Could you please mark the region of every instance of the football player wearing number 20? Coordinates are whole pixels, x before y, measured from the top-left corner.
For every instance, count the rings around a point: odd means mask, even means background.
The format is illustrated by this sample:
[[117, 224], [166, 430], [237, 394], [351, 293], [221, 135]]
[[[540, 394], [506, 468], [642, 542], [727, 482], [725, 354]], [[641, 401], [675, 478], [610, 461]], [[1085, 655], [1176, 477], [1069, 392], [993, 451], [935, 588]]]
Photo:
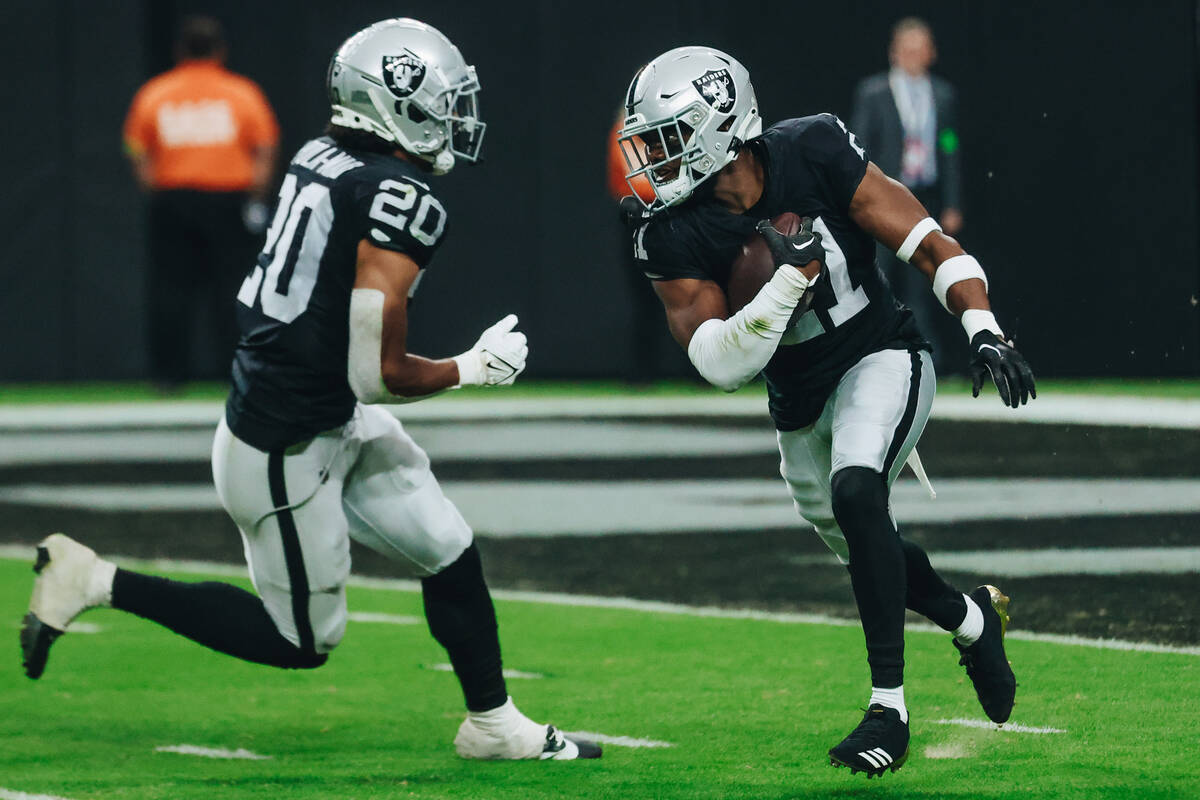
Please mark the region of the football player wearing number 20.
[[51, 535], [39, 545], [33, 596], [21, 635], [26, 672], [34, 679], [42, 674], [50, 646], [75, 616], [90, 607], [108, 605], [145, 617], [212, 649], [246, 660], [283, 668], [313, 668], [323, 665], [346, 631], [350, 538], [399, 561], [421, 579], [428, 628], [448, 653], [468, 708], [454, 743], [463, 758], [560, 760], [600, 756], [600, 747], [524, 717], [507, 695], [494, 610], [470, 528], [439, 486], [425, 453], [380, 404], [414, 402], [462, 385], [510, 385], [524, 369], [528, 347], [511, 314], [484, 331], [473, 348], [453, 358], [431, 360], [406, 351], [407, 306], [442, 239], [448, 215], [431, 188], [431, 178], [477, 158], [484, 133], [475, 71], [442, 33], [414, 19], [395, 19], [373, 24], [347, 40], [332, 58], [327, 78], [332, 115], [328, 134], [305, 144], [290, 163], [264, 247], [237, 295], [241, 336], [233, 364], [233, 386], [212, 448], [213, 475], [220, 500], [240, 530], [256, 595], [224, 583], [181, 583], [118, 568], [62, 534]]
[[[918, 545], [899, 536], [889, 509], [890, 486], [907, 460], [924, 476], [914, 450], [930, 411], [936, 383], [929, 351], [908, 310], [898, 304], [874, 263], [874, 241], [880, 241], [928, 276], [944, 307], [960, 318], [971, 343], [975, 395], [989, 373], [1003, 401], [1015, 408], [1035, 395], [1034, 378], [1023, 358], [1004, 337], [989, 307], [986, 276], [980, 265], [938, 227], [907, 189], [880, 172], [836, 115], [823, 114], [779, 122], [764, 132], [749, 74], [737, 60], [709, 47], [683, 47], [657, 57], [636, 74], [625, 96], [626, 117], [620, 137], [631, 179], [645, 174], [656, 196], [632, 214], [634, 252], [665, 306], [669, 327], [703, 377], [730, 392], [764, 371], [782, 459], [781, 472], [800, 513], [848, 568], [866, 640], [872, 690], [863, 722], [829, 752], [831, 763], [873, 776], [899, 767], [908, 755], [908, 715], [903, 692], [904, 609], [914, 609], [954, 635], [954, 643], [987, 716], [998, 723], [1009, 719], [1016, 686], [1003, 646], [1008, 600], [991, 585], [963, 594], [943, 581]], [[757, 232], [765, 239], [773, 264], [766, 264], [764, 285], [739, 309], [730, 307], [727, 289], [743, 246]], [[769, 222], [787, 211], [803, 218], [797, 232], [780, 232]]]

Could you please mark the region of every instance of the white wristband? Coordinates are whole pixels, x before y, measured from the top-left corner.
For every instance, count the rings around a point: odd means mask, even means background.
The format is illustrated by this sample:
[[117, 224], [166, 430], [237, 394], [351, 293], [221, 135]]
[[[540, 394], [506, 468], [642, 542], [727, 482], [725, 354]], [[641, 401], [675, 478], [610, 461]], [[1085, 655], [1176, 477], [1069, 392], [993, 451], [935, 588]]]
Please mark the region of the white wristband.
[[926, 217], [917, 223], [911, 230], [895, 254], [903, 262], [908, 263], [910, 259], [921, 242], [930, 232], [942, 230], [939, 224], [931, 217]]
[[1004, 335], [991, 311], [980, 309], [968, 309], [963, 312], [960, 319], [969, 341], [973, 339], [976, 334], [982, 330], [990, 331], [1002, 339]]
[[473, 349], [452, 357], [457, 364], [459, 373], [459, 382], [455, 388], [467, 385], [482, 385], [485, 381], [485, 367], [478, 351]]
[[942, 262], [936, 269], [933, 282], [933, 291], [943, 306], [950, 310], [947, 300], [947, 292], [952, 284], [971, 279], [978, 279], [982, 281], [986, 292], [988, 286], [987, 277], [978, 261], [973, 256], [962, 254], [948, 259]]

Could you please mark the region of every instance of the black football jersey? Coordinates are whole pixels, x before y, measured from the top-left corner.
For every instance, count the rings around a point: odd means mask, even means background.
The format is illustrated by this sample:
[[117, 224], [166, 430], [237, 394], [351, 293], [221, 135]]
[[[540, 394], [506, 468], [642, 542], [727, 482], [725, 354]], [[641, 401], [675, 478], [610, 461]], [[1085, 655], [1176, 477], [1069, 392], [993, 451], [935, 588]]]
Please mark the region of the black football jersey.
[[265, 244], [236, 298], [240, 337], [232, 364], [232, 389], [226, 404], [226, 420], [235, 436], [264, 451], [286, 447], [347, 422], [357, 402], [347, 379], [350, 295], [356, 278], [357, 246], [364, 238], [377, 247], [407, 253], [421, 269], [413, 291], [442, 240], [448, 214], [415, 166], [394, 156], [343, 149], [326, 136], [307, 142], [292, 160], [283, 181]]
[[635, 260], [651, 280], [690, 278], [711, 280], [727, 290], [731, 266], [758, 222], [788, 212], [815, 219], [813, 229], [821, 233], [829, 277], [815, 284], [812, 306], [785, 332], [775, 353], [763, 372], [767, 382], [771, 415], [779, 430], [796, 430], [815, 421], [840, 377], [863, 356], [882, 349], [929, 348], [920, 335], [910, 312], [897, 302], [886, 279], [875, 264], [875, 240], [852, 221], [847, 210], [869, 164], [864, 149], [835, 115], [823, 114], [778, 122], [748, 144], [763, 162], [765, 187], [761, 200], [744, 214], [734, 214], [710, 199], [696, 199], [660, 213], [632, 231]]

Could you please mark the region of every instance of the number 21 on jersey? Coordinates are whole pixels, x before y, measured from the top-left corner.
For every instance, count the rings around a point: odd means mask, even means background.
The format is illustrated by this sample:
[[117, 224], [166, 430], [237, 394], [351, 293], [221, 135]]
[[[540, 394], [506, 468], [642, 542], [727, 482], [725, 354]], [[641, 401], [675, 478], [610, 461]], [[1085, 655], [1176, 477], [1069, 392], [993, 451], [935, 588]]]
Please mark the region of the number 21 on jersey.
[[[863, 310], [870, 303], [865, 288], [853, 286], [845, 256], [829, 228], [821, 217], [816, 217], [813, 222], [813, 230], [820, 233], [826, 254], [826, 265], [831, 288], [837, 302], [826, 310], [831, 324], [836, 328]], [[800, 317], [792, 327], [784, 333], [780, 344], [798, 344], [829, 332], [815, 311], [811, 309]]]

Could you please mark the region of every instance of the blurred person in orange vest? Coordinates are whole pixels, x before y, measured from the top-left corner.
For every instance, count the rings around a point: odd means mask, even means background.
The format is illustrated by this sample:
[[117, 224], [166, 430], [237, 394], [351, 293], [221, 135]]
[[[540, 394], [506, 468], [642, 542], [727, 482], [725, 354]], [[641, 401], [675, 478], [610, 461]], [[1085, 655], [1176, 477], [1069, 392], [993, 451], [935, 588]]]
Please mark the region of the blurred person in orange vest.
[[[658, 301], [632, 257], [633, 249], [625, 243], [626, 229], [623, 218], [628, 214], [640, 214], [643, 205], [634, 201], [630, 205], [622, 204], [622, 230], [621, 259], [631, 301], [631, 348], [629, 357], [625, 362], [624, 380], [631, 384], [648, 384], [659, 370], [658, 358], [660, 350], [661, 328], [657, 321], [660, 314]], [[647, 202], [653, 201], [653, 189], [645, 175], [637, 175], [628, 181], [625, 176], [630, 170], [619, 144], [619, 134], [624, 120], [623, 113], [617, 119], [609, 135], [609, 149], [607, 165], [607, 183], [609, 193], [619, 204], [625, 197], [632, 201], [635, 193]]]
[[124, 143], [137, 183], [149, 196], [150, 261], [147, 290], [150, 376], [161, 389], [175, 389], [201, 373], [192, 362], [192, 331], [197, 307], [208, 306], [214, 330], [211, 360], [226, 376], [236, 338], [233, 297], [253, 255], [266, 218], [263, 201], [268, 191], [277, 153], [279, 133], [275, 115], [257, 84], [224, 68], [227, 47], [220, 23], [209, 17], [191, 17], [183, 20], [176, 45], [176, 67], [149, 80], [135, 95], [124, 124]]

